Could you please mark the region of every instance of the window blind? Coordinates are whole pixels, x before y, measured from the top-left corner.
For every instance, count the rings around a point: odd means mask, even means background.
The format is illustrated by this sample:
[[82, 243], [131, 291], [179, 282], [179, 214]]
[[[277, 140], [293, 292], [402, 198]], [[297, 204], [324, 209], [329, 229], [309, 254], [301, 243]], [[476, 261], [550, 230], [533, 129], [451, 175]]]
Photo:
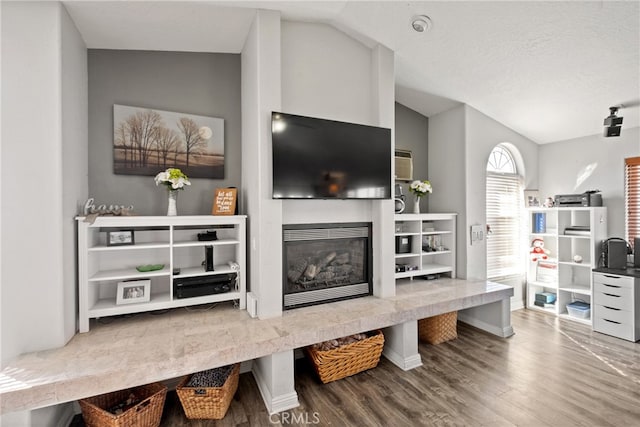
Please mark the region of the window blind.
[[486, 207], [487, 223], [490, 227], [491, 233], [487, 235], [487, 277], [491, 279], [517, 274], [522, 274], [522, 225], [523, 217], [522, 213], [524, 204], [521, 177], [516, 174], [503, 174], [487, 172], [486, 187]]
[[626, 213], [625, 217], [626, 231], [626, 238], [629, 243], [633, 245], [635, 237], [640, 237], [640, 157], [634, 157], [625, 159], [625, 193]]

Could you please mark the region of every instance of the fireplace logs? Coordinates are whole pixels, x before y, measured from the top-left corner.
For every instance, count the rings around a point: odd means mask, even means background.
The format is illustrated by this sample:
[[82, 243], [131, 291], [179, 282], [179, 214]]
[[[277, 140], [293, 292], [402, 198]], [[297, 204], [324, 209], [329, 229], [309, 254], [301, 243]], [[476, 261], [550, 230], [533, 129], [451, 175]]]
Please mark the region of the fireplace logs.
[[351, 263], [351, 255], [348, 251], [340, 253], [333, 251], [322, 253], [317, 256], [309, 257], [301, 256], [291, 260], [292, 266], [287, 273], [290, 284], [289, 291], [294, 292], [304, 290], [321, 288], [352, 283], [360, 279], [354, 269], [354, 267]]

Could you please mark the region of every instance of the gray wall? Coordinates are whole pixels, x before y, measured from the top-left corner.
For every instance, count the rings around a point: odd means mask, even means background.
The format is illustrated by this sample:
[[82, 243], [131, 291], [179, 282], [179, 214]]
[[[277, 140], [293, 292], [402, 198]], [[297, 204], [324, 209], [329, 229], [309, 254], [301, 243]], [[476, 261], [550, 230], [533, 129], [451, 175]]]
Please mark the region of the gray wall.
[[[395, 148], [413, 151], [413, 175], [414, 179], [422, 180], [429, 179], [428, 166], [428, 132], [429, 128], [428, 118], [417, 112], [403, 105], [395, 102]], [[412, 206], [412, 196], [408, 189], [409, 183], [399, 182], [402, 186], [403, 190], [403, 194], [405, 194], [407, 203], [405, 212], [411, 212]], [[429, 196], [421, 198], [421, 212], [428, 212], [428, 206]]]
[[581, 193], [588, 190], [598, 189], [602, 191], [603, 203], [608, 209], [608, 235], [625, 238], [624, 168], [624, 158], [640, 155], [640, 127], [627, 129], [623, 127], [620, 137], [606, 138], [599, 134], [540, 146], [539, 151], [540, 176], [539, 181], [539, 187], [540, 195], [544, 197], [559, 194]]
[[166, 215], [167, 195], [164, 189], [156, 186], [152, 176], [114, 175], [113, 170], [113, 105], [117, 104], [222, 118], [225, 122], [225, 176], [224, 180], [194, 179], [189, 187], [178, 195], [178, 215], [210, 215], [215, 187], [241, 186], [241, 173], [240, 54], [139, 51], [97, 50], [90, 49], [88, 53], [89, 93], [89, 194], [99, 204], [133, 205], [138, 215]]

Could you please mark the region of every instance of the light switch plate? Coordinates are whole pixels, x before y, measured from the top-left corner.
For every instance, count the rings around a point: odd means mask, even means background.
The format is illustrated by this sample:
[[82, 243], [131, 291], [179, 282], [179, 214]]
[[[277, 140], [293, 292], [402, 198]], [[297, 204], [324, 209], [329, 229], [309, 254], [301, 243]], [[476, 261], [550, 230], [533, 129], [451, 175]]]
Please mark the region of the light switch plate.
[[473, 243], [479, 241], [483, 240], [484, 236], [483, 235], [483, 229], [482, 225], [472, 225], [471, 228], [471, 243], [473, 246]]

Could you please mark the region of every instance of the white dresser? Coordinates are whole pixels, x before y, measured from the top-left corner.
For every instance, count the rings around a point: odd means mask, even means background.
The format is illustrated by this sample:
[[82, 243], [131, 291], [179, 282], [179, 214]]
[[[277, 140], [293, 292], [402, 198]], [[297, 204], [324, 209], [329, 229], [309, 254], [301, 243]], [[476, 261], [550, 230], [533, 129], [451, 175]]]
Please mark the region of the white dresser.
[[593, 273], [593, 282], [594, 286], [593, 293], [593, 330], [599, 332], [634, 342], [640, 340], [640, 278], [634, 276], [636, 270], [631, 270], [632, 275], [621, 274], [624, 270], [619, 270], [618, 274], [612, 273], [606, 269], [596, 269]]

